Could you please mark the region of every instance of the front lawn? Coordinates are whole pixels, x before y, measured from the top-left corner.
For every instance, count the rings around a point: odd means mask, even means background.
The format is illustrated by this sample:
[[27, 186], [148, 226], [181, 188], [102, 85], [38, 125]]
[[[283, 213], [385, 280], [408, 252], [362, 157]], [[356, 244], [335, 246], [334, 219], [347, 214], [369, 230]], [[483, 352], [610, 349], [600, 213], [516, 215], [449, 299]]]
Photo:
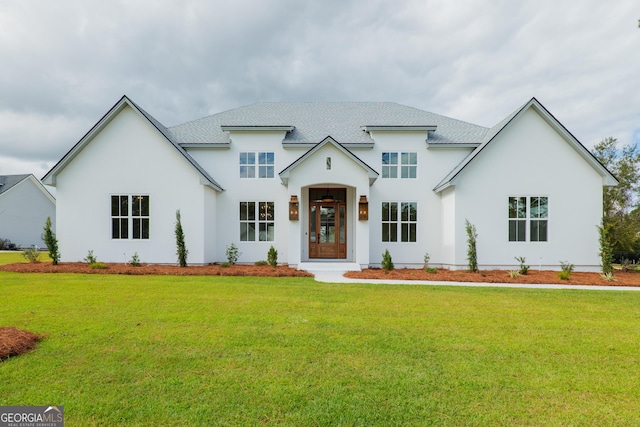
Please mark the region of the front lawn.
[[34, 352], [0, 362], [0, 405], [64, 405], [67, 426], [104, 425], [369, 425], [632, 425], [640, 423], [640, 294], [632, 292], [474, 288], [418, 286], [319, 284], [311, 278], [199, 277], [53, 274], [25, 274], [0, 272], [0, 326], [13, 326], [47, 336]]

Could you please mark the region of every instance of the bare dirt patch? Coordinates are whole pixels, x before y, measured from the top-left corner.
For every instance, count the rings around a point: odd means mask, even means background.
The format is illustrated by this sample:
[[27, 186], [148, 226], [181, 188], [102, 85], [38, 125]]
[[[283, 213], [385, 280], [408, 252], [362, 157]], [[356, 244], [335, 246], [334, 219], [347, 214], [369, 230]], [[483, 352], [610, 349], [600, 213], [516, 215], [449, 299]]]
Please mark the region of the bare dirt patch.
[[373, 279], [442, 281], [500, 283], [545, 284], [591, 285], [606, 286], [640, 286], [640, 273], [615, 271], [615, 281], [607, 281], [598, 273], [573, 272], [568, 280], [560, 279], [557, 271], [538, 270], [529, 270], [528, 274], [519, 276], [514, 278], [510, 277], [509, 272], [504, 270], [482, 270], [476, 274], [461, 270], [455, 271], [440, 269], [432, 273], [419, 269], [396, 269], [386, 273], [381, 269], [367, 269], [359, 272], [347, 272], [344, 276], [352, 278]]
[[14, 327], [0, 327], [0, 361], [15, 356], [23, 354], [34, 349], [38, 341], [45, 336], [32, 333], [32, 332], [21, 330]]

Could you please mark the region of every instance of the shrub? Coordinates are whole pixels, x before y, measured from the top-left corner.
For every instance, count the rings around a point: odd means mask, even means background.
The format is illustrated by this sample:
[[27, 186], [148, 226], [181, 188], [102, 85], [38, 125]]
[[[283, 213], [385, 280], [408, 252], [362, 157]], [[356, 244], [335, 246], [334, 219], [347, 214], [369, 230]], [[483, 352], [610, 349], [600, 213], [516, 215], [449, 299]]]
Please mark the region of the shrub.
[[180, 210], [176, 210], [176, 215], [175, 232], [176, 242], [178, 261], [180, 267], [187, 267], [188, 249], [186, 248], [184, 232], [181, 223], [181, 217]]
[[30, 263], [34, 263], [38, 262], [39, 256], [40, 254], [36, 247], [32, 247], [34, 248], [29, 248], [24, 250], [22, 254], [25, 259], [27, 259]]
[[273, 267], [277, 267], [278, 257], [278, 251], [272, 246], [271, 246], [267, 254], [267, 260], [269, 264]]
[[621, 266], [621, 270], [625, 272], [630, 272], [635, 271], [636, 267], [635, 266], [630, 259], [626, 258], [623, 258], [620, 265]]
[[135, 252], [132, 257], [129, 263], [131, 265], [135, 267], [137, 267], [141, 266], [141, 263], [140, 258], [137, 252]]
[[477, 243], [477, 233], [475, 225], [473, 225], [465, 218], [465, 226], [467, 237], [468, 248], [467, 253], [468, 267], [470, 272], [478, 272], [477, 253], [476, 245]]
[[425, 270], [426, 272], [431, 273], [437, 273], [437, 268], [431, 267], [426, 267]]
[[569, 279], [574, 268], [574, 265], [566, 261], [559, 261], [561, 266], [561, 271], [558, 273], [561, 280], [567, 280]]
[[509, 276], [512, 278], [516, 278], [517, 277], [521, 274], [519, 270], [510, 270], [509, 272]]
[[94, 257], [93, 250], [89, 250], [87, 255], [84, 259], [84, 260], [87, 264], [91, 265], [97, 262], [97, 259], [95, 255]]
[[426, 252], [423, 259], [424, 259], [424, 268], [426, 272], [428, 268], [429, 269], [430, 254], [427, 252]]
[[105, 263], [95, 261], [97, 262], [93, 262], [90, 264], [90, 268], [95, 269], [106, 269], [107, 267]]
[[58, 242], [55, 233], [51, 230], [52, 225], [51, 218], [48, 216], [45, 222], [43, 240], [46, 245], [48, 250], [48, 254], [52, 261], [52, 265], [57, 265], [59, 261], [60, 257], [58, 246]]
[[381, 265], [383, 269], [386, 273], [394, 269], [394, 265], [392, 261], [392, 258], [387, 248], [385, 251], [382, 256], [382, 260]]
[[604, 276], [605, 275], [609, 274], [613, 275], [613, 249], [609, 239], [607, 231], [603, 224], [598, 226], [599, 236], [600, 254], [601, 262], [601, 270]]
[[601, 276], [604, 280], [609, 281], [614, 281], [616, 280], [612, 272], [610, 273], [601, 273]]
[[236, 263], [242, 253], [240, 252], [234, 243], [232, 243], [232, 244], [226, 247], [226, 256], [229, 264], [232, 265]]
[[265, 266], [270, 264], [268, 262], [264, 260], [259, 260], [261, 261], [256, 261], [254, 264], [254, 265], [259, 266]]
[[9, 250], [14, 251], [12, 250], [17, 250], [17, 245], [13, 243], [8, 239], [0, 239], [0, 250]]
[[220, 267], [225, 268], [227, 268], [231, 266], [232, 265], [228, 262], [224, 262], [220, 264]]
[[518, 269], [519, 274], [525, 275], [527, 274], [530, 267], [529, 265], [525, 265], [525, 257], [515, 257], [515, 258], [519, 263], [519, 271]]

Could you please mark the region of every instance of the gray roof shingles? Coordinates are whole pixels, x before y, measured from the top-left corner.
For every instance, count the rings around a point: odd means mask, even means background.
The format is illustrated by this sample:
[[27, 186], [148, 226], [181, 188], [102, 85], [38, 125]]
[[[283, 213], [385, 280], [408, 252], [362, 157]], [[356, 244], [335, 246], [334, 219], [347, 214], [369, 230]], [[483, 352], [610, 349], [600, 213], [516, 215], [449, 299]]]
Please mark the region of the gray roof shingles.
[[22, 174], [20, 175], [0, 175], [0, 194], [4, 193], [25, 179], [29, 177], [29, 174]]
[[177, 142], [181, 144], [210, 143], [229, 143], [229, 135], [221, 130], [221, 126], [294, 126], [294, 130], [287, 133], [283, 143], [301, 143], [316, 144], [329, 135], [341, 144], [372, 143], [371, 136], [361, 128], [368, 125], [387, 126], [437, 126], [437, 130], [429, 134], [429, 143], [481, 143], [488, 132], [487, 128], [395, 103], [384, 102], [262, 102], [223, 112], [168, 128]]

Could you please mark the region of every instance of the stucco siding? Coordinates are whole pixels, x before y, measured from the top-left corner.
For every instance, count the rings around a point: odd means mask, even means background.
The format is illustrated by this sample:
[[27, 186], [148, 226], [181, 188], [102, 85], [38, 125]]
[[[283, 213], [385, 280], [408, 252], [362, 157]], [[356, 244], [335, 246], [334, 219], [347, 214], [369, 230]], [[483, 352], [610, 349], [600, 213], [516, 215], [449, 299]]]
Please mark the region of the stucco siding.
[[[597, 229], [602, 213], [602, 177], [582, 159], [578, 153], [533, 110], [528, 110], [514, 125], [504, 130], [467, 168], [456, 186], [456, 263], [460, 266], [466, 265], [466, 234], [464, 230], [465, 217], [478, 228], [478, 263], [486, 268], [516, 266], [515, 256], [524, 256], [530, 265], [557, 268], [560, 260], [571, 262], [581, 269], [596, 269], [598, 265], [598, 242]], [[548, 242], [510, 242], [508, 238], [508, 198], [519, 196], [532, 197], [539, 196], [548, 197]]]
[[21, 248], [37, 246], [41, 248], [45, 246], [42, 239], [43, 229], [47, 217], [51, 217], [54, 231], [55, 231], [56, 216], [55, 205], [47, 195], [32, 181], [32, 177], [28, 177], [0, 196], [0, 238], [9, 240]]
[[[97, 135], [57, 177], [58, 211], [58, 234], [62, 261], [80, 261], [92, 250], [99, 260], [107, 262], [128, 262], [136, 251], [142, 262], [177, 263], [174, 231], [176, 210], [180, 209], [189, 253], [189, 262], [205, 263], [203, 247], [204, 234], [203, 221], [204, 207], [202, 186], [195, 170], [151, 124], [127, 106]], [[111, 195], [148, 195], [150, 199], [150, 239], [111, 239]]]

